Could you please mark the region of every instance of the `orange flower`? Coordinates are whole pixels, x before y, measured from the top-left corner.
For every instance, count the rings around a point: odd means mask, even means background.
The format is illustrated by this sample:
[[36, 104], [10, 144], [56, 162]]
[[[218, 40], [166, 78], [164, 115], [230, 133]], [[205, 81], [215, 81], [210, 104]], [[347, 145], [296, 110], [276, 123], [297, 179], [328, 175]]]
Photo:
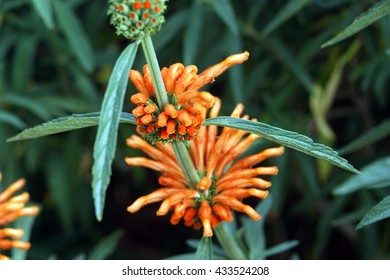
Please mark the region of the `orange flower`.
[[173, 64], [168, 68], [164, 67], [161, 71], [162, 78], [170, 101], [164, 108], [158, 108], [154, 89], [150, 72], [146, 64], [143, 69], [144, 75], [135, 70], [131, 70], [129, 76], [132, 82], [139, 92], [131, 97], [131, 102], [137, 106], [132, 112], [137, 119], [138, 126], [137, 131], [149, 142], [153, 144], [159, 141], [165, 143], [169, 143], [173, 141], [185, 141], [192, 140], [196, 135], [206, 117], [206, 110], [212, 107], [216, 98], [208, 92], [198, 90], [206, 84], [213, 82], [215, 78], [221, 74], [233, 65], [242, 63], [248, 59], [249, 53], [245, 52], [240, 54], [232, 55], [216, 65], [210, 67], [197, 76], [198, 68], [194, 65], [185, 66], [180, 63]]
[[[18, 248], [24, 250], [28, 250], [31, 245], [29, 242], [14, 240], [22, 237], [24, 233], [21, 229], [6, 228], [5, 225], [14, 221], [23, 216], [34, 216], [38, 214], [39, 210], [37, 206], [25, 207], [25, 205], [29, 199], [29, 194], [25, 192], [15, 196], [12, 195], [23, 187], [26, 181], [23, 179], [19, 179], [19, 180], [10, 185], [7, 189], [0, 193], [0, 250], [8, 250], [12, 248]], [[8, 259], [8, 257], [0, 253], [0, 260], [4, 260]], [[2, 178], [1, 173], [0, 174], [0, 183]]]
[[[190, 141], [190, 155], [195, 167], [202, 178], [195, 189], [190, 188], [176, 160], [171, 146], [158, 143], [155, 148], [139, 137], [134, 135], [127, 140], [128, 146], [142, 150], [152, 159], [142, 157], [126, 158], [128, 164], [134, 166], [143, 166], [161, 172], [159, 182], [162, 187], [147, 195], [139, 198], [127, 208], [130, 213], [136, 212], [146, 205], [163, 201], [156, 215], [166, 215], [171, 209], [173, 213], [170, 222], [176, 225], [182, 218], [186, 226], [192, 226], [196, 228], [203, 226], [203, 236], [213, 236], [212, 228], [222, 221], [228, 222], [234, 220], [230, 210], [244, 213], [254, 220], [258, 220], [261, 216], [250, 206], [243, 203], [242, 200], [248, 197], [266, 198], [271, 182], [257, 177], [261, 175], [275, 175], [279, 172], [277, 166], [263, 167], [254, 167], [267, 158], [282, 155], [284, 147], [271, 148], [235, 161], [259, 136], [231, 128], [224, 128], [219, 136], [216, 126], [201, 127], [198, 132], [198, 136]], [[220, 107], [220, 102], [218, 98], [210, 112], [210, 117], [217, 117]], [[244, 107], [240, 103], [232, 113], [231, 117], [240, 117]], [[248, 119], [248, 115], [242, 118]]]

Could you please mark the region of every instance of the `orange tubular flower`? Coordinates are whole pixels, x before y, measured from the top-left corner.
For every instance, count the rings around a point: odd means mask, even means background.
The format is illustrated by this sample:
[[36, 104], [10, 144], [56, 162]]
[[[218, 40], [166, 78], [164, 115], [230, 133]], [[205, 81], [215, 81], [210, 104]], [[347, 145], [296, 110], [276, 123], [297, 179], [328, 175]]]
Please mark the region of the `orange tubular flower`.
[[[217, 137], [217, 126], [211, 126], [207, 127], [203, 126], [199, 129], [197, 137], [190, 141], [190, 153], [193, 164], [202, 178], [195, 189], [190, 188], [174, 156], [171, 146], [157, 143], [157, 147], [153, 147], [139, 137], [134, 135], [128, 139], [127, 143], [130, 147], [142, 150], [151, 158], [126, 158], [126, 162], [130, 165], [147, 167], [162, 172], [159, 182], [163, 187], [147, 195], [139, 198], [127, 208], [130, 213], [136, 212], [146, 205], [162, 201], [161, 206], [156, 215], [165, 215], [170, 210], [174, 210], [170, 222], [175, 225], [183, 218], [185, 226], [192, 226], [196, 228], [203, 226], [203, 236], [213, 236], [212, 228], [222, 221], [229, 222], [233, 220], [231, 210], [244, 213], [254, 220], [258, 220], [261, 216], [250, 206], [243, 203], [242, 200], [248, 197], [266, 198], [268, 194], [268, 188], [272, 185], [269, 181], [256, 177], [262, 175], [275, 175], [279, 172], [277, 166], [265, 167], [254, 167], [268, 158], [281, 155], [284, 151], [284, 147], [271, 148], [235, 161], [241, 154], [245, 152], [252, 142], [261, 137], [231, 128], [224, 128], [221, 134]], [[220, 100], [218, 98], [210, 112], [210, 117], [217, 117], [220, 107]], [[240, 117], [244, 107], [240, 103], [232, 113], [231, 117]]]
[[[23, 187], [25, 183], [25, 179], [19, 179], [19, 180], [10, 185], [7, 189], [0, 193], [0, 250], [8, 250], [12, 248], [18, 248], [24, 250], [28, 250], [31, 245], [29, 242], [14, 240], [22, 237], [24, 233], [21, 229], [6, 228], [5, 225], [14, 221], [23, 216], [34, 216], [38, 214], [39, 210], [37, 206], [25, 207], [25, 205], [29, 199], [29, 195], [27, 192], [14, 196], [13, 196], [15, 192], [19, 191]], [[0, 260], [5, 260], [9, 259], [8, 257], [0, 253]], [[1, 173], [0, 174], [0, 183], [2, 178]]]
[[131, 102], [137, 106], [132, 112], [136, 119], [138, 126], [137, 130], [145, 140], [153, 144], [159, 141], [165, 143], [169, 143], [173, 141], [184, 141], [187, 143], [195, 137], [206, 117], [206, 110], [212, 107], [216, 98], [208, 92], [198, 90], [204, 85], [213, 82], [215, 78], [232, 66], [236, 64], [240, 64], [248, 59], [249, 53], [245, 52], [240, 54], [232, 55], [216, 65], [210, 67], [197, 76], [198, 68], [194, 65], [185, 66], [180, 63], [173, 64], [168, 68], [164, 67], [161, 72], [166, 91], [167, 91], [170, 103], [163, 108], [158, 108], [154, 89], [150, 73], [147, 64], [143, 69], [144, 75], [135, 70], [131, 70], [129, 75], [130, 79], [139, 92], [131, 97]]

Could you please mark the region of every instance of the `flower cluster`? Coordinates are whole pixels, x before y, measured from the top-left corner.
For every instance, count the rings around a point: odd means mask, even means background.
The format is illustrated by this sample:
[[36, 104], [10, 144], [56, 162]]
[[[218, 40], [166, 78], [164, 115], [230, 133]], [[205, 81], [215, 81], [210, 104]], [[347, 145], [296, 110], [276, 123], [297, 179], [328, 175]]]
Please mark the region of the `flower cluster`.
[[131, 97], [131, 102], [137, 106], [132, 112], [136, 119], [137, 125], [137, 129], [141, 136], [150, 143], [154, 144], [160, 141], [164, 143], [169, 143], [173, 141], [182, 141], [188, 144], [188, 141], [194, 139], [205, 119], [207, 110], [213, 106], [216, 98], [208, 92], [198, 90], [207, 83], [213, 82], [215, 78], [221, 74], [233, 65], [242, 63], [248, 59], [249, 53], [245, 52], [240, 54], [232, 55], [227, 58], [223, 61], [207, 69], [198, 75], [198, 68], [194, 65], [185, 66], [180, 63], [173, 64], [168, 68], [164, 67], [161, 72], [165, 88], [168, 94], [170, 103], [161, 108], [158, 106], [150, 72], [146, 64], [143, 69], [144, 75], [135, 70], [131, 70], [129, 75], [132, 82], [139, 92]]
[[[38, 214], [39, 208], [36, 206], [25, 207], [25, 205], [29, 199], [29, 194], [25, 192], [15, 196], [13, 196], [16, 192], [23, 188], [25, 181], [24, 179], [19, 179], [19, 180], [10, 185], [7, 189], [0, 193], [0, 250], [8, 250], [12, 248], [18, 248], [23, 250], [27, 250], [31, 247], [31, 243], [18, 240], [13, 240], [21, 238], [24, 234], [23, 230], [19, 229], [9, 228], [4, 227], [5, 225], [14, 221], [23, 216], [34, 216]], [[4, 260], [8, 259], [8, 257], [0, 253], [0, 260]], [[1, 181], [1, 172], [0, 174], [0, 183]]]
[[[143, 166], [163, 173], [159, 178], [159, 183], [162, 187], [147, 195], [139, 198], [127, 208], [130, 213], [136, 212], [146, 205], [162, 201], [156, 215], [166, 215], [170, 210], [174, 211], [169, 222], [176, 224], [183, 219], [186, 226], [192, 226], [196, 228], [203, 226], [203, 236], [213, 236], [212, 228], [222, 221], [233, 221], [232, 210], [245, 213], [254, 220], [258, 220], [261, 216], [250, 206], [243, 203], [242, 200], [248, 197], [254, 197], [262, 199], [266, 198], [271, 182], [258, 177], [260, 175], [275, 175], [279, 172], [277, 166], [263, 167], [253, 167], [270, 157], [279, 156], [284, 152], [284, 147], [271, 148], [235, 161], [259, 136], [231, 128], [224, 128], [219, 136], [216, 126], [203, 127], [199, 128], [198, 136], [190, 141], [190, 153], [192, 161], [202, 179], [194, 189], [189, 187], [176, 159], [171, 146], [158, 143], [155, 148], [139, 137], [134, 135], [127, 140], [128, 146], [144, 151], [152, 159], [141, 157], [125, 158], [128, 164], [134, 166]], [[217, 117], [220, 107], [220, 102], [218, 98], [210, 111], [210, 117]], [[240, 103], [232, 113], [231, 117], [240, 117], [244, 107]], [[248, 115], [242, 118], [249, 119]]]
[[111, 24], [115, 26], [117, 34], [125, 37], [129, 39], [136, 39], [144, 37], [148, 35], [152, 35], [159, 31], [165, 20], [163, 14], [166, 9], [165, 0], [137, 0], [139, 1], [131, 0], [110, 0], [111, 4], [107, 13], [111, 16]]

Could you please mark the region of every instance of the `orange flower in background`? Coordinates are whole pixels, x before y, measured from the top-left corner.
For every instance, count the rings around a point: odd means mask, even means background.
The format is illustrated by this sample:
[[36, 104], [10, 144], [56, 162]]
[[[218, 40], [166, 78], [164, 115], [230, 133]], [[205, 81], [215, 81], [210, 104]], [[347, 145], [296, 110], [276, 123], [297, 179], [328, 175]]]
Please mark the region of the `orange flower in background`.
[[162, 78], [170, 101], [164, 108], [159, 108], [157, 104], [155, 93], [150, 72], [146, 64], [143, 69], [144, 75], [134, 69], [130, 71], [130, 79], [139, 92], [131, 97], [131, 102], [137, 106], [132, 112], [135, 117], [138, 126], [137, 130], [144, 139], [153, 144], [159, 141], [167, 143], [177, 140], [184, 141], [192, 140], [197, 134], [206, 117], [206, 110], [212, 107], [216, 98], [208, 92], [199, 90], [203, 85], [213, 82], [215, 78], [234, 65], [242, 63], [247, 60], [249, 56], [248, 51], [240, 54], [232, 55], [216, 65], [210, 67], [198, 75], [198, 68], [194, 65], [185, 66], [180, 63], [173, 64], [168, 68], [164, 67], [161, 71]]
[[[268, 158], [281, 155], [284, 151], [284, 147], [271, 148], [235, 161], [259, 136], [231, 128], [224, 128], [218, 137], [218, 126], [202, 126], [199, 130], [196, 138], [189, 142], [191, 159], [201, 178], [202, 178], [195, 189], [190, 188], [176, 160], [171, 146], [158, 143], [155, 148], [139, 137], [134, 135], [127, 140], [128, 146], [142, 150], [151, 158], [140, 157], [126, 158], [128, 164], [134, 166], [143, 166], [163, 173], [159, 178], [159, 183], [162, 187], [147, 195], [139, 198], [127, 208], [130, 213], [136, 212], [146, 205], [162, 201], [156, 215], [166, 215], [171, 209], [173, 212], [170, 222], [176, 224], [183, 219], [186, 226], [192, 226], [196, 228], [203, 226], [203, 236], [213, 236], [212, 227], [216, 227], [220, 221], [233, 221], [232, 210], [245, 213], [255, 221], [262, 217], [250, 206], [243, 203], [242, 200], [248, 197], [266, 198], [271, 182], [257, 177], [261, 175], [275, 175], [279, 172], [277, 166], [263, 167], [254, 167]], [[215, 104], [210, 111], [210, 117], [217, 117], [220, 107], [220, 100], [216, 99]], [[244, 108], [240, 103], [232, 113], [232, 117], [240, 117]], [[249, 119], [248, 115], [242, 118]]]
[[[8, 250], [14, 248], [18, 248], [24, 250], [28, 250], [31, 245], [29, 242], [14, 240], [21, 238], [24, 234], [23, 230], [19, 229], [9, 228], [5, 227], [5, 225], [14, 221], [23, 216], [36, 216], [40, 210], [37, 206], [25, 207], [25, 205], [29, 200], [29, 194], [25, 192], [15, 196], [13, 196], [16, 192], [23, 188], [25, 184], [25, 179], [20, 179], [13, 183], [6, 189], [0, 193], [0, 250]], [[8, 257], [0, 253], [0, 260], [5, 260], [9, 259]], [[0, 174], [0, 183], [2, 178], [1, 173]]]

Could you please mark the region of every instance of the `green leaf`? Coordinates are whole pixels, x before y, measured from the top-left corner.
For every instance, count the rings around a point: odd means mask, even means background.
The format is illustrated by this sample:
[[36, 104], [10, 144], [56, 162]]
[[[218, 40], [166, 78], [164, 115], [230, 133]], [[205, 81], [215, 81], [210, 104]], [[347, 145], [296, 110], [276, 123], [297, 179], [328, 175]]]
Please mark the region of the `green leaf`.
[[48, 111], [43, 104], [42, 104], [34, 98], [31, 98], [24, 95], [12, 93], [6, 93], [0, 96], [0, 102], [4, 102], [4, 103], [19, 107], [29, 111], [37, 116], [42, 119], [46, 119], [50, 118], [50, 115]]
[[184, 47], [183, 45], [184, 53], [183, 57], [184, 61], [184, 64], [187, 65], [194, 63], [195, 58], [201, 42], [202, 36], [201, 37], [203, 26], [203, 16], [205, 13], [205, 7], [202, 1], [194, 1], [191, 9], [190, 16], [189, 14], [190, 19], [187, 24], [186, 30], [184, 34]]
[[264, 257], [267, 257], [278, 254], [291, 249], [291, 248], [296, 247], [299, 243], [299, 241], [295, 240], [291, 240], [293, 241], [287, 241], [267, 249], [264, 253]]
[[52, 0], [31, 0], [32, 3], [36, 11], [39, 15], [48, 29], [53, 29], [54, 27], [53, 19], [53, 15]]
[[297, 13], [307, 5], [311, 0], [291, 0], [286, 4], [284, 5], [283, 10], [279, 11], [277, 15], [273, 17], [273, 19], [265, 28], [263, 32], [262, 32], [264, 36], [267, 36], [290, 18], [295, 14]]
[[338, 150], [339, 154], [344, 154], [352, 152], [357, 150], [365, 146], [376, 142], [383, 139], [389, 135], [390, 135], [390, 119], [384, 121], [377, 126], [366, 132], [348, 144], [342, 147]]
[[236, 18], [233, 7], [230, 0], [209, 0], [211, 6], [215, 12], [228, 27], [234, 35], [235, 34], [239, 34], [239, 30]]
[[356, 227], [355, 229], [357, 230], [368, 225], [384, 219], [390, 217], [390, 196], [387, 196], [380, 202], [371, 209], [363, 218]]
[[212, 260], [213, 258], [213, 253], [212, 238], [210, 237], [205, 237], [203, 236], [199, 243], [198, 247], [196, 251], [195, 258], [193, 259], [198, 260]]
[[264, 228], [264, 222], [267, 214], [271, 208], [273, 201], [272, 195], [269, 195], [266, 199], [259, 202], [255, 209], [261, 216], [260, 220], [256, 222], [246, 217], [243, 219], [245, 231], [244, 232], [244, 237], [249, 249], [249, 259], [253, 260], [256, 259], [265, 259], [265, 254], [264, 256], [266, 244]]
[[314, 143], [312, 139], [306, 136], [290, 131], [268, 125], [260, 122], [256, 122], [239, 118], [227, 117], [208, 118], [204, 123], [204, 125], [215, 125], [234, 128], [240, 130], [259, 135], [267, 139], [277, 143], [283, 146], [291, 148], [309, 155], [326, 161], [336, 166], [355, 173], [360, 173], [353, 166], [349, 164], [347, 160], [339, 156], [337, 152], [326, 146], [318, 143]]
[[390, 178], [389, 174], [390, 166], [390, 157], [387, 157], [376, 161], [362, 168], [361, 174], [353, 176], [340, 185], [335, 188], [333, 192], [336, 195], [344, 195], [363, 188], [374, 188], [385, 187], [390, 185]]
[[19, 39], [18, 43], [15, 47], [15, 51], [14, 55], [12, 71], [12, 81], [13, 87], [16, 91], [21, 92], [25, 92], [26, 89], [32, 76], [37, 45], [38, 45], [38, 37], [33, 35], [26, 35]]
[[87, 34], [85, 33], [81, 24], [71, 8], [68, 2], [58, 0], [54, 2], [54, 9], [59, 25], [64, 33], [73, 53], [85, 71], [90, 72], [94, 69], [94, 61], [93, 50], [88, 38]]
[[339, 42], [349, 37], [368, 26], [383, 17], [390, 13], [390, 0], [383, 0], [374, 6], [366, 12], [362, 14], [357, 18], [339, 34], [334, 37], [326, 42], [320, 47], [324, 48], [330, 46]]
[[[63, 132], [84, 128], [93, 126], [97, 126], [99, 124], [100, 114], [99, 112], [92, 112], [94, 113], [78, 114], [74, 114], [70, 116], [63, 117], [55, 119], [37, 126], [27, 129], [7, 140], [7, 142], [19, 141], [41, 137]], [[123, 123], [136, 124], [134, 116], [128, 113], [121, 113], [120, 120]], [[1, 119], [1, 113], [0, 116]]]
[[111, 172], [111, 165], [115, 154], [117, 139], [117, 132], [124, 100], [124, 97], [128, 81], [128, 74], [131, 68], [140, 42], [136, 41], [128, 46], [121, 54], [116, 63], [110, 78], [103, 101], [100, 120], [94, 147], [94, 161], [92, 169], [93, 180], [92, 184], [96, 218], [100, 221], [102, 219], [105, 199], [105, 194], [110, 180]]
[[89, 260], [103, 260], [108, 258], [115, 250], [118, 245], [120, 239], [124, 234], [125, 233], [121, 230], [117, 230], [103, 238], [93, 249], [90, 253], [88, 257]]
[[[21, 229], [24, 231], [24, 235], [19, 240], [28, 242], [30, 240], [31, 230], [33, 225], [36, 218], [35, 216], [23, 216], [18, 219], [13, 223], [13, 227], [16, 228]], [[12, 248], [11, 251], [11, 259], [16, 260], [25, 260], [27, 255], [28, 251], [19, 249], [17, 248]]]
[[269, 41], [275, 54], [279, 60], [289, 68], [296, 77], [309, 93], [312, 93], [313, 87], [312, 79], [306, 69], [302, 64], [290, 50], [287, 46], [277, 39], [272, 38]]
[[158, 52], [168, 45], [174, 38], [178, 37], [179, 32], [185, 25], [188, 21], [188, 10], [179, 10], [170, 16], [169, 16], [167, 20], [163, 25], [160, 31], [154, 36], [153, 41], [155, 43], [154, 47], [156, 52]]
[[22, 129], [26, 127], [25, 123], [18, 117], [15, 115], [6, 111], [4, 111], [0, 109], [0, 122], [9, 124], [19, 129]]

